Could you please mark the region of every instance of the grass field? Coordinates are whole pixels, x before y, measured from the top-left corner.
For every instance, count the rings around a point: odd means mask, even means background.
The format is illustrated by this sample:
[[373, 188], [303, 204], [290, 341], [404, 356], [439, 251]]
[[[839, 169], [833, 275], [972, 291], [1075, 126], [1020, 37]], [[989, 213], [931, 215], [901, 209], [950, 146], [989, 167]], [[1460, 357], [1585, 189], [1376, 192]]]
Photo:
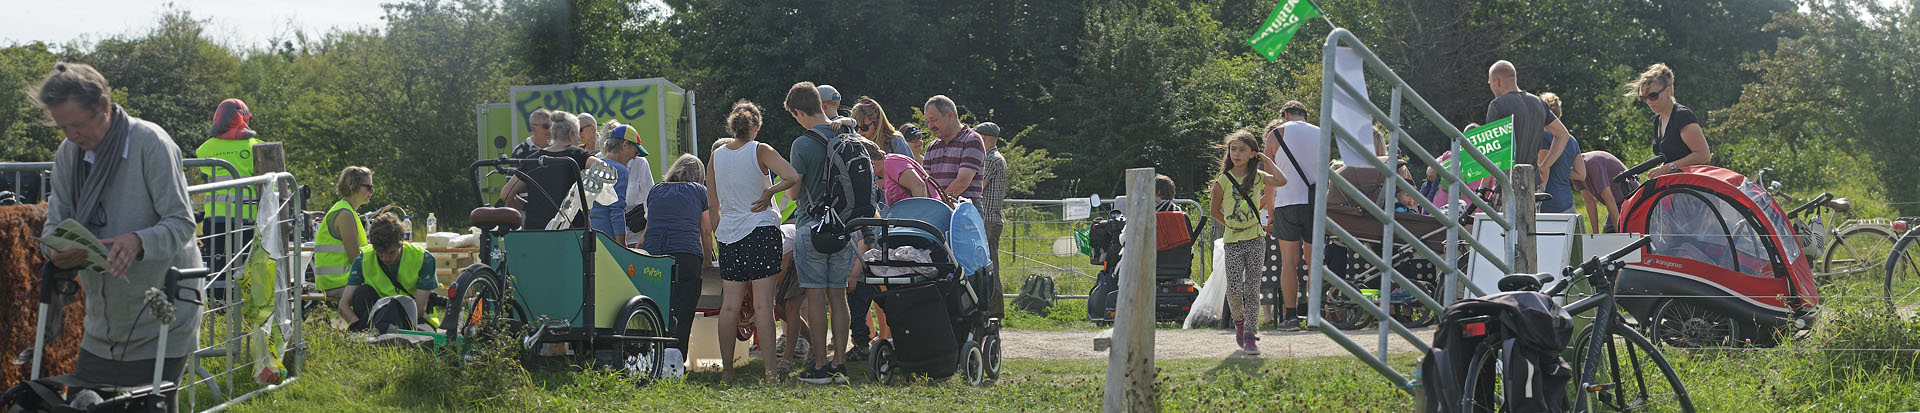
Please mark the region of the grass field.
[[[716, 373], [695, 372], [686, 379], [641, 386], [608, 370], [580, 370], [551, 363], [525, 365], [501, 354], [455, 368], [450, 357], [424, 351], [359, 344], [356, 338], [317, 323], [309, 328], [310, 361], [299, 382], [238, 406], [237, 411], [555, 411], [669, 409], [676, 411], [769, 410], [985, 411], [1090, 410], [1099, 408], [1106, 360], [1009, 360], [1001, 382], [979, 389], [951, 382], [888, 386], [868, 384], [863, 363], [850, 363], [854, 384], [819, 387], [797, 383], [721, 385]], [[1667, 352], [1701, 411], [1900, 411], [1920, 408], [1920, 353], [1908, 349], [1920, 348], [1920, 321], [1901, 318], [1868, 306], [1837, 306], [1811, 334], [1778, 348], [1728, 352], [1671, 350]], [[1172, 411], [1408, 411], [1414, 400], [1352, 357], [1158, 360], [1161, 407]], [[1009, 317], [1017, 335], [1021, 329], [1085, 329], [1084, 321], [1024, 314]], [[1402, 371], [1413, 371], [1416, 355], [1403, 353], [1390, 359]], [[744, 367], [742, 377], [758, 377], [758, 361]], [[1055, 309], [1054, 314], [1074, 314], [1071, 303]]]

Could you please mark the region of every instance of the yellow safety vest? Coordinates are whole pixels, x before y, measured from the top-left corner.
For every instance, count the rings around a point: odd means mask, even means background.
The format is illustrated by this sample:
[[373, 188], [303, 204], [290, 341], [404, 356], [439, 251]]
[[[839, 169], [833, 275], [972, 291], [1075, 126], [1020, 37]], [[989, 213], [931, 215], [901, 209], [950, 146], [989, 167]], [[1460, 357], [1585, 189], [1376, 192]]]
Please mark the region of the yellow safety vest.
[[[403, 242], [401, 260], [397, 268], [398, 274], [386, 274], [379, 264], [378, 255], [371, 245], [363, 246], [361, 253], [360, 269], [363, 277], [364, 285], [371, 287], [379, 293], [378, 297], [411, 296], [413, 287], [419, 280], [419, 274], [424, 263], [425, 249], [410, 243]], [[406, 288], [406, 290], [396, 290], [396, 288]]]
[[325, 214], [320, 228], [316, 230], [316, 244], [314, 258], [316, 288], [324, 291], [344, 287], [347, 283], [352, 259], [357, 255], [348, 252], [342, 241], [331, 234], [332, 220], [337, 212], [344, 211], [353, 219], [356, 232], [353, 236], [358, 240], [358, 245], [364, 246], [369, 245], [366, 236], [365, 225], [346, 200], [339, 200]]
[[[214, 167], [203, 168], [203, 172], [209, 176], [208, 183], [215, 183], [254, 175], [253, 153], [252, 146], [263, 142], [258, 139], [230, 139], [214, 138], [205, 142], [195, 151], [195, 155], [204, 158], [215, 158], [224, 160], [232, 164], [241, 176], [231, 175], [226, 169]], [[254, 200], [258, 198], [248, 190], [224, 190], [215, 192], [208, 197], [202, 209], [207, 217], [232, 217], [247, 220], [254, 220], [257, 213], [257, 206], [236, 203]], [[238, 205], [238, 217], [228, 211], [229, 205]]]

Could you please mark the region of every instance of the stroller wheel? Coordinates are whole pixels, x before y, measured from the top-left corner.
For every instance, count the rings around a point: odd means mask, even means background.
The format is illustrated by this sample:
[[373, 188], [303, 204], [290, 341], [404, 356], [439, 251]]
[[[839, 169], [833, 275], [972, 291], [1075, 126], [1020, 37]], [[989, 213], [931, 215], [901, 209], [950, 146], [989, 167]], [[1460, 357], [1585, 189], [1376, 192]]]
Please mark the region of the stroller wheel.
[[1001, 375], [1002, 350], [1001, 348], [1002, 342], [997, 333], [992, 333], [984, 337], [982, 343], [982, 350], [985, 362], [985, 366], [984, 370], [988, 382], [996, 381]]
[[876, 339], [871, 341], [869, 359], [870, 375], [875, 382], [885, 385], [892, 385], [897, 384], [903, 379], [904, 371], [899, 370], [899, 366], [890, 339]]
[[979, 342], [968, 340], [961, 348], [960, 370], [966, 383], [973, 386], [982, 386], [986, 384], [986, 358]]
[[1657, 307], [1649, 336], [1655, 343], [1682, 348], [1725, 347], [1737, 346], [1745, 337], [1743, 325], [1729, 316], [1692, 303], [1674, 299], [1664, 299]]

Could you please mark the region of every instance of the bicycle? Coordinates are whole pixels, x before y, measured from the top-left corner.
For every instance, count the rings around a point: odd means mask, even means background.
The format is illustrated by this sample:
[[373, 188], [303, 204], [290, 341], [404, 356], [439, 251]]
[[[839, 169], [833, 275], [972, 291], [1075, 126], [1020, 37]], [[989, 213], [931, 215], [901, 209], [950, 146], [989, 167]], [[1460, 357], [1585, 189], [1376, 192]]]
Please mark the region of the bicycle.
[[[1638, 331], [1626, 323], [1612, 292], [1620, 270], [1625, 267], [1622, 257], [1647, 245], [1652, 238], [1643, 238], [1603, 257], [1595, 257], [1576, 267], [1566, 267], [1561, 280], [1546, 296], [1563, 296], [1570, 285], [1584, 279], [1596, 294], [1564, 307], [1567, 312], [1574, 314], [1594, 311], [1594, 321], [1576, 335], [1569, 348], [1577, 350], [1571, 363], [1574, 369], [1571, 382], [1575, 405], [1573, 411], [1595, 411], [1603, 408], [1615, 411], [1694, 411], [1690, 397], [1675, 371], [1657, 347]], [[1503, 370], [1498, 364], [1503, 359], [1502, 348], [1496, 340], [1481, 340], [1469, 364], [1462, 406], [1465, 411], [1506, 411]], [[1500, 281], [1501, 291], [1537, 291], [1555, 278], [1551, 273], [1510, 275]], [[1499, 321], [1487, 315], [1463, 320], [1459, 326], [1467, 337], [1499, 333]], [[1604, 331], [1608, 340], [1593, 340], [1595, 331]], [[1648, 377], [1655, 368], [1659, 376]]]
[[[1893, 221], [1883, 218], [1849, 219], [1850, 203], [1847, 199], [1834, 197], [1831, 193], [1822, 193], [1787, 214], [1806, 258], [1819, 260], [1812, 266], [1816, 278], [1826, 284], [1849, 281], [1854, 281], [1852, 276], [1869, 274], [1874, 270], [1882, 267], [1899, 235], [1893, 229]], [[1763, 168], [1755, 177], [1754, 182], [1766, 184], [1766, 191], [1786, 205], [1798, 201], [1784, 191], [1780, 182], [1765, 180], [1772, 168]], [[1826, 227], [1830, 224], [1838, 224], [1831, 228]]]
[[[1894, 308], [1901, 308], [1899, 300], [1903, 299], [1910, 301], [1920, 296], [1920, 247], [1915, 247], [1914, 244], [1920, 244], [1920, 227], [1906, 231], [1893, 246], [1884, 265], [1885, 273], [1882, 284], [1884, 291], [1883, 299]], [[1907, 218], [1903, 218], [1901, 222], [1907, 222]]]

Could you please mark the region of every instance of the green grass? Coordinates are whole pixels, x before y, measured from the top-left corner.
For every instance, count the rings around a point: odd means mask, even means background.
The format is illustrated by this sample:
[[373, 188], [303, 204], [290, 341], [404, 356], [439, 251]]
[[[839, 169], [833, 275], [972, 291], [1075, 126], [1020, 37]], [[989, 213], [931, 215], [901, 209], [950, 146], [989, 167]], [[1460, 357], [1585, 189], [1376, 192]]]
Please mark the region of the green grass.
[[[666, 381], [642, 387], [614, 373], [600, 370], [578, 371], [560, 367], [525, 368], [504, 357], [456, 368], [446, 358], [423, 351], [358, 344], [346, 335], [315, 324], [309, 340], [313, 353], [304, 376], [295, 384], [238, 406], [237, 411], [540, 411], [669, 409], [675, 411], [754, 410], [1004, 411], [1011, 410], [1092, 410], [1100, 404], [1106, 360], [1008, 361], [1001, 382], [981, 389], [951, 382], [885, 386], [868, 384], [863, 363], [852, 363], [854, 385], [818, 387], [799, 383], [720, 385], [716, 373], [692, 373], [686, 380]], [[1162, 408], [1178, 411], [1223, 410], [1278, 411], [1328, 410], [1341, 411], [1405, 411], [1412, 399], [1348, 357], [1293, 360], [1250, 359], [1158, 361]], [[743, 377], [758, 376], [759, 362], [744, 366]], [[1415, 361], [1410, 354], [1394, 359], [1404, 367]]]

